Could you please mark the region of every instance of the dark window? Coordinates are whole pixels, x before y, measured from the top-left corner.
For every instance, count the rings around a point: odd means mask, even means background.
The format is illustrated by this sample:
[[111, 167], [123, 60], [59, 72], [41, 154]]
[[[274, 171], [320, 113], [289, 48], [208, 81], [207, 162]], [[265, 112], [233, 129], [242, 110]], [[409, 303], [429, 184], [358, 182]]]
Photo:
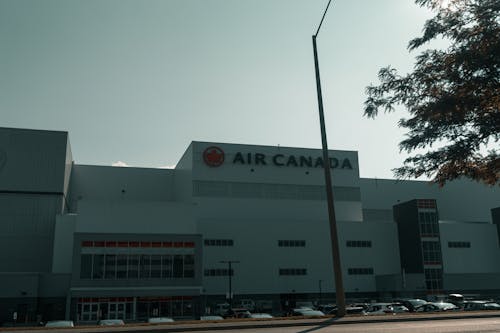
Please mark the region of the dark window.
[[374, 272], [373, 268], [348, 268], [348, 274], [351, 275], [373, 275], [374, 273]]
[[150, 263], [151, 265], [150, 259], [150, 255], [141, 255], [140, 258], [140, 275], [139, 273], [140, 279], [146, 279], [150, 278]]
[[162, 258], [162, 278], [172, 278], [172, 266], [173, 264], [172, 255], [163, 255]]
[[176, 278], [182, 278], [183, 276], [183, 255], [174, 255], [173, 266], [173, 277]]
[[105, 279], [115, 279], [116, 277], [116, 255], [111, 255], [107, 254], [106, 256], [105, 254]]
[[194, 276], [194, 255], [184, 255], [184, 277], [187, 278], [193, 278]]
[[232, 246], [234, 245], [234, 241], [231, 239], [205, 239], [204, 241], [204, 245], [207, 246], [224, 246], [224, 247], [228, 246]]
[[116, 271], [116, 275], [117, 279], [126, 279], [127, 277], [127, 269], [128, 271], [127, 264], [127, 256], [125, 255], [119, 255], [117, 256]]
[[129, 258], [128, 265], [129, 263], [128, 272], [128, 278], [131, 279], [138, 279], [139, 277], [139, 265], [140, 259], [139, 261], [140, 256], [136, 255], [130, 255]]
[[[204, 276], [228, 276], [228, 269], [205, 269], [204, 272]], [[231, 269], [231, 276], [234, 276], [234, 271], [235, 270]]]
[[278, 246], [281, 247], [305, 247], [306, 245], [306, 241], [304, 240], [278, 240]]
[[161, 278], [161, 255], [152, 255], [151, 258], [151, 278]]
[[279, 271], [279, 275], [307, 275], [307, 269], [303, 268], [280, 268]]
[[81, 279], [91, 279], [92, 277], [92, 255], [90, 254], [83, 254], [85, 255], [81, 255], [81, 259], [80, 276]]
[[346, 241], [346, 246], [349, 247], [356, 247], [367, 248], [371, 248], [372, 246], [372, 242], [368, 240], [350, 240]]
[[92, 278], [95, 279], [103, 279], [104, 277], [104, 255], [94, 255], [93, 264], [93, 271]]
[[466, 241], [452, 241], [448, 242], [448, 247], [451, 248], [469, 248], [471, 247], [471, 243]]

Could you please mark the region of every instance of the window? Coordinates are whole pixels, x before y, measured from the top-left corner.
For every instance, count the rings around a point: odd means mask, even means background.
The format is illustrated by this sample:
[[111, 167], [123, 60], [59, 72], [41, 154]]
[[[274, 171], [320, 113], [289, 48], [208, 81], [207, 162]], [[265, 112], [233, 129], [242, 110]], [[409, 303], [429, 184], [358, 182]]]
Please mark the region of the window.
[[346, 246], [349, 247], [354, 247], [371, 248], [372, 246], [372, 242], [367, 240], [349, 240], [347, 241], [346, 242]]
[[116, 255], [105, 255], [105, 279], [115, 279], [116, 277]]
[[440, 243], [437, 241], [424, 241], [422, 242], [422, 246], [423, 258], [424, 264], [429, 263], [441, 263], [441, 252]]
[[303, 268], [280, 268], [279, 271], [279, 275], [307, 275], [307, 269]]
[[104, 276], [104, 255], [94, 255], [93, 260], [93, 268], [92, 279], [102, 279]]
[[187, 278], [193, 278], [194, 276], [194, 255], [184, 255], [184, 277]]
[[[228, 269], [205, 269], [204, 271], [204, 275], [207, 276], [228, 276]], [[234, 276], [234, 271], [235, 270], [231, 269], [231, 276]]]
[[183, 277], [183, 255], [174, 255], [173, 258], [173, 277], [175, 278], [179, 278]]
[[348, 274], [351, 275], [373, 275], [374, 273], [374, 272], [373, 268], [348, 268]]
[[278, 240], [278, 246], [281, 247], [305, 247], [306, 245], [306, 241], [304, 240]]
[[180, 254], [176, 255], [160, 254], [145, 254], [141, 255], [131, 254], [81, 254], [80, 275], [80, 279], [105, 279], [109, 280], [122, 279], [154, 279], [193, 278], [195, 275], [195, 254]]
[[162, 269], [161, 262], [161, 255], [152, 255], [151, 258], [151, 278], [161, 278], [161, 267]]
[[204, 241], [204, 245], [207, 246], [232, 246], [234, 245], [234, 241], [231, 239], [205, 239]]
[[437, 214], [433, 212], [420, 212], [419, 215], [419, 220], [420, 232], [422, 237], [438, 237], [439, 235], [439, 226], [438, 221]]
[[80, 278], [84, 279], [88, 279], [92, 278], [92, 255], [90, 254], [86, 254], [81, 256]]
[[162, 278], [168, 278], [166, 279], [172, 278], [172, 269], [173, 262], [172, 255], [163, 255], [162, 258]]
[[424, 271], [426, 286], [427, 290], [440, 290], [443, 288], [442, 275], [442, 270], [440, 269], [424, 269]]
[[469, 248], [471, 247], [471, 243], [467, 241], [452, 241], [448, 242], [448, 247], [451, 248]]
[[128, 273], [128, 278], [131, 279], [138, 279], [139, 277], [139, 255], [131, 255], [130, 254], [128, 264], [129, 262]]
[[140, 270], [139, 275], [141, 279], [146, 279], [150, 277], [150, 255], [141, 255], [140, 258]]
[[127, 277], [128, 266], [127, 265], [127, 259], [128, 259], [126, 255], [119, 255], [117, 256], [116, 267], [116, 275], [117, 279], [126, 279]]

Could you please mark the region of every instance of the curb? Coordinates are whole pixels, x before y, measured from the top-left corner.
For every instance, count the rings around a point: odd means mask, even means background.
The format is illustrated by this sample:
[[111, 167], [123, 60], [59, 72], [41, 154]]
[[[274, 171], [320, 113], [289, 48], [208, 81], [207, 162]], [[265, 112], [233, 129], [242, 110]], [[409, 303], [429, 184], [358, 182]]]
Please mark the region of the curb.
[[441, 314], [437, 313], [431, 314], [414, 314], [370, 316], [349, 316], [341, 318], [331, 317], [313, 318], [301, 317], [270, 320], [240, 321], [226, 322], [222, 321], [214, 322], [193, 322], [187, 323], [177, 322], [169, 324], [142, 325], [112, 326], [83, 326], [72, 328], [49, 329], [41, 327], [25, 328], [16, 328], [0, 329], [1, 333], [8, 332], [22, 333], [45, 332], [76, 333], [80, 332], [91, 333], [103, 332], [122, 333], [138, 332], [143, 333], [176, 332], [190, 332], [220, 330], [235, 330], [256, 329], [290, 327], [299, 327], [314, 326], [323, 327], [337, 325], [343, 325], [371, 323], [409, 322], [414, 321], [443, 320], [471, 319], [486, 318], [500, 318], [500, 311], [488, 312], [487, 313], [479, 312], [467, 313], [461, 312]]

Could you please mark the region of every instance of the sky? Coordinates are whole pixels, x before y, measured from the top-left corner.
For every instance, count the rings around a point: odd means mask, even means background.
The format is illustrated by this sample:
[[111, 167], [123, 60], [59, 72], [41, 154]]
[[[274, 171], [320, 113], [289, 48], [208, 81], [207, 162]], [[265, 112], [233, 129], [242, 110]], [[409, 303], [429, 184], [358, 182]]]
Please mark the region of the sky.
[[[312, 40], [328, 0], [0, 0], [0, 127], [8, 127], [68, 131], [75, 163], [103, 165], [119, 164], [140, 167], [163, 167], [175, 165], [191, 141], [201, 141], [314, 148], [321, 148], [312, 45]], [[406, 155], [399, 152], [398, 143], [403, 139], [404, 131], [397, 127], [397, 120], [407, 115], [404, 110], [370, 119], [363, 117], [366, 86], [376, 83], [379, 68], [390, 65], [405, 73], [412, 69], [417, 52], [409, 53], [407, 47], [409, 40], [420, 35], [425, 21], [433, 14], [414, 4], [413, 0], [333, 0], [317, 39], [329, 149], [358, 150], [361, 177], [394, 178], [391, 169], [400, 166]]]

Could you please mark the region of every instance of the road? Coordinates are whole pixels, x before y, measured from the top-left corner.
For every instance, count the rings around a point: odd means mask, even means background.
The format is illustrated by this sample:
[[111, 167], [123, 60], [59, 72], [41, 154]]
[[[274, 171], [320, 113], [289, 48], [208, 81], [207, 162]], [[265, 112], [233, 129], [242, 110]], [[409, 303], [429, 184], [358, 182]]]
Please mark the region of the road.
[[500, 318], [480, 318], [478, 319], [463, 319], [457, 320], [453, 319], [447, 320], [437, 320], [402, 322], [366, 323], [346, 324], [333, 324], [325, 326], [313, 326], [269, 328], [251, 329], [198, 331], [196, 332], [224, 333], [231, 332], [254, 333], [345, 333], [487, 333], [500, 332]]

